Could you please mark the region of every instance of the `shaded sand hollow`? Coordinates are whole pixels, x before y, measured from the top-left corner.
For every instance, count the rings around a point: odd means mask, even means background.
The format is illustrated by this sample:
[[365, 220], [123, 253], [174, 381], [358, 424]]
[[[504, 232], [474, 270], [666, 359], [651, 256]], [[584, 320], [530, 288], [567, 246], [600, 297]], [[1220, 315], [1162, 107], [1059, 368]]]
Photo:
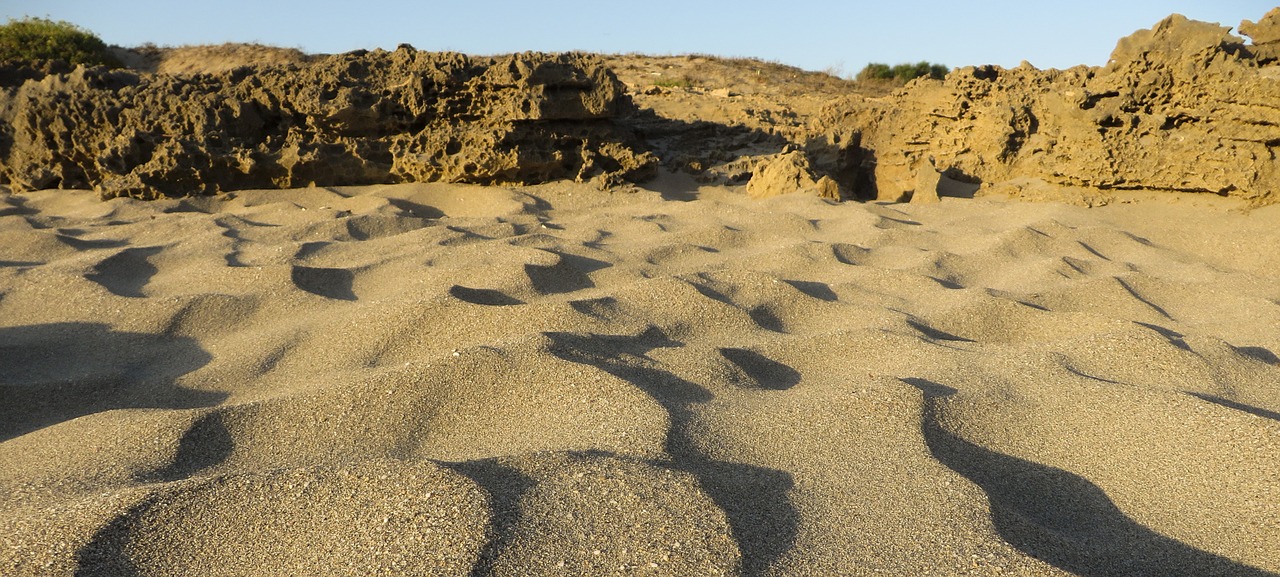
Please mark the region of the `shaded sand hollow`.
[[1280, 565], [1280, 205], [1246, 210], [1228, 198], [1176, 197], [1089, 209], [1061, 204], [945, 198], [938, 204], [843, 203], [794, 194], [753, 202], [737, 187], [706, 187], [669, 173], [650, 184], [608, 191], [572, 182], [512, 188], [433, 184], [253, 191], [179, 201], [100, 200], [92, 191], [48, 191], [0, 196], [0, 572], [15, 576], [316, 575], [1277, 575]]

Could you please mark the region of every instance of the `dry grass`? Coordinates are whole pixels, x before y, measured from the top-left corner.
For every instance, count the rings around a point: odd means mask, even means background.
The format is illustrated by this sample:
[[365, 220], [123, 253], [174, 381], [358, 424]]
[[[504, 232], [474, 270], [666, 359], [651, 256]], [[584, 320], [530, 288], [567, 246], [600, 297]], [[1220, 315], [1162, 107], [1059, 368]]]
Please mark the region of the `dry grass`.
[[129, 68], [147, 72], [178, 75], [222, 72], [245, 66], [272, 66], [303, 65], [315, 59], [316, 55], [309, 55], [296, 48], [287, 48], [248, 43], [225, 43], [218, 45], [196, 45], [172, 47], [161, 47], [149, 44], [130, 49], [121, 49], [117, 53]]

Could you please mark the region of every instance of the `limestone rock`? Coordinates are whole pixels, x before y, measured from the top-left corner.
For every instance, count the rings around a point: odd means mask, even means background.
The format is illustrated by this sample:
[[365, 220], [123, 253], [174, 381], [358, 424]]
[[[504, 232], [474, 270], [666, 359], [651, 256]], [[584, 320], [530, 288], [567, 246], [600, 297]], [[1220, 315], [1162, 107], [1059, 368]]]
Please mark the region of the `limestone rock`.
[[910, 202], [914, 204], [935, 204], [940, 202], [939, 187], [941, 180], [941, 174], [931, 165], [926, 165], [917, 171], [917, 176], [915, 185], [911, 195]]
[[642, 179], [651, 173], [656, 160], [638, 148], [630, 131], [613, 120], [631, 105], [616, 77], [595, 58], [574, 54], [553, 55], [530, 53], [494, 58], [475, 58], [459, 54], [420, 52], [404, 45], [393, 52], [363, 51], [318, 58], [310, 62], [242, 67], [210, 73], [171, 75], [79, 68], [67, 73], [0, 73], [0, 79], [16, 79], [0, 89], [0, 180], [15, 190], [50, 188], [96, 188], [103, 197], [128, 196], [146, 198], [220, 192], [233, 189], [435, 181], [478, 183], [533, 183], [565, 178], [611, 182]]
[[1251, 48], [1256, 58], [1261, 61], [1272, 61], [1280, 59], [1280, 6], [1270, 11], [1256, 23], [1248, 20], [1242, 21], [1239, 27], [1240, 33], [1250, 38], [1253, 44]]
[[807, 156], [802, 151], [794, 150], [779, 154], [760, 163], [752, 175], [746, 186], [748, 195], [758, 199], [794, 193], [807, 193], [834, 200], [841, 200], [839, 185], [829, 176], [815, 177]]
[[1239, 27], [1240, 33], [1250, 38], [1255, 45], [1269, 44], [1280, 42], [1280, 7], [1272, 9], [1256, 23], [1248, 20], [1243, 20]]
[[838, 182], [829, 176], [824, 175], [819, 178], [816, 184], [816, 192], [819, 197], [838, 201], [844, 199], [840, 190]]
[[[1280, 60], [1259, 58], [1260, 47], [1247, 45], [1222, 26], [1191, 21], [1177, 15], [1119, 41], [1108, 67], [1037, 70], [1033, 68], [967, 67], [954, 70], [943, 81], [917, 80], [888, 98], [834, 107], [822, 123], [860, 133], [859, 156], [875, 160], [862, 172], [872, 174], [877, 200], [904, 201], [919, 184], [918, 168], [932, 158], [938, 171], [953, 178], [944, 188], [973, 183], [999, 183], [1028, 177], [1055, 186], [1091, 191], [1132, 190], [1209, 193], [1240, 198], [1255, 204], [1280, 202]], [[1280, 14], [1274, 10], [1258, 24], [1245, 27], [1262, 38], [1270, 38]]]
[[1153, 28], [1140, 30], [1120, 40], [1110, 56], [1109, 66], [1121, 66], [1134, 61], [1145, 59], [1167, 62], [1172, 59], [1184, 59], [1200, 53], [1238, 50], [1243, 44], [1240, 38], [1230, 34], [1231, 27], [1210, 23], [1190, 20], [1179, 14], [1173, 14], [1156, 24]]

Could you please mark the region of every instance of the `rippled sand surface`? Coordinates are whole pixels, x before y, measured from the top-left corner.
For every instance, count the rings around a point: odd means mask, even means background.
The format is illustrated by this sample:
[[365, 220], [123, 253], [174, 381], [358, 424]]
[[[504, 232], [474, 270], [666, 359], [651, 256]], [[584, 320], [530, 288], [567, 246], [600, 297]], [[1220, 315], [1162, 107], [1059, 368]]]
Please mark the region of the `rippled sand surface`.
[[1207, 200], [1151, 201], [1089, 209], [1056, 204], [950, 199], [936, 205], [838, 204], [796, 195], [752, 202], [736, 189], [704, 188], [672, 177], [649, 190], [603, 192], [571, 183], [512, 189], [427, 184], [236, 193], [227, 197], [146, 203], [61, 190], [0, 197], [0, 571], [17, 576], [346, 575], [1276, 575], [1280, 560], [1280, 206], [1247, 211]]

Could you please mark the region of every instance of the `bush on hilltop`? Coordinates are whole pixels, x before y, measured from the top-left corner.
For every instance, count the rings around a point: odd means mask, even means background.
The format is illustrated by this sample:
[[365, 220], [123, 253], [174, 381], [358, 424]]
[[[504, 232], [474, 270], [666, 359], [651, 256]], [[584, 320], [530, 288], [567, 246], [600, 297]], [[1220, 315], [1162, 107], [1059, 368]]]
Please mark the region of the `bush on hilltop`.
[[14, 60], [26, 63], [35, 63], [59, 60], [71, 65], [103, 65], [120, 68], [121, 63], [111, 52], [105, 43], [91, 32], [67, 22], [34, 17], [28, 17], [20, 20], [11, 20], [0, 28], [0, 61]]
[[881, 63], [870, 63], [857, 74], [856, 80], [862, 82], [896, 82], [902, 85], [913, 79], [926, 76], [931, 78], [940, 80], [944, 78], [949, 70], [945, 65], [929, 63], [925, 61], [913, 64], [901, 64], [890, 67], [889, 65]]

